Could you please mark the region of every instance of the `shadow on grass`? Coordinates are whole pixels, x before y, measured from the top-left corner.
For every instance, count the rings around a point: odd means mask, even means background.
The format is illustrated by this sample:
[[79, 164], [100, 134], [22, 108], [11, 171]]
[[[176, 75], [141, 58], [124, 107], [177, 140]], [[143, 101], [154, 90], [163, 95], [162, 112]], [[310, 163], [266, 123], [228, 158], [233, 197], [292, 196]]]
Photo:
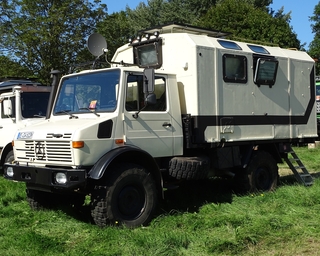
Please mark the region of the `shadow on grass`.
[[169, 212], [174, 210], [181, 212], [198, 212], [200, 207], [207, 203], [232, 203], [232, 196], [233, 192], [232, 187], [232, 179], [216, 178], [213, 179], [209, 179], [196, 181], [186, 181], [182, 183], [177, 189], [173, 190], [169, 190], [165, 191], [165, 197], [161, 205], [161, 212]]
[[[159, 207], [154, 217], [160, 216], [160, 215], [174, 211], [181, 212], [190, 212], [188, 213], [198, 212], [200, 207], [208, 203], [232, 203], [232, 180], [220, 178], [186, 182], [181, 183], [179, 187], [173, 190], [167, 190], [164, 194], [164, 200], [160, 201]], [[54, 209], [60, 210], [72, 217], [82, 222], [94, 224], [91, 214], [90, 204], [87, 203], [82, 206], [78, 207], [67, 205], [59, 205]]]
[[[280, 177], [279, 180], [279, 185], [277, 186], [287, 186], [300, 184], [301, 186], [302, 184], [299, 183], [295, 177], [294, 174], [289, 174], [291, 175], [285, 175]], [[315, 173], [310, 173], [310, 174], [313, 178], [314, 179], [318, 179], [320, 176], [320, 172], [313, 172]]]
[[[232, 203], [232, 199], [234, 195], [238, 196], [247, 195], [247, 193], [235, 190], [234, 184], [234, 180], [226, 178], [213, 178], [215, 179], [210, 179], [195, 181], [186, 181], [181, 183], [178, 188], [164, 191], [164, 200], [162, 200], [154, 217], [155, 217], [172, 212], [178, 212], [182, 213], [186, 212], [191, 213], [199, 212], [200, 207], [208, 203]], [[59, 206], [59, 210], [65, 211], [65, 213], [78, 220], [87, 223], [94, 223], [91, 217], [90, 206], [87, 199], [87, 204], [80, 207], [63, 206]], [[293, 174], [280, 177], [278, 187], [285, 186], [295, 185], [298, 183]], [[318, 173], [311, 173], [314, 178], [320, 178], [320, 172]]]

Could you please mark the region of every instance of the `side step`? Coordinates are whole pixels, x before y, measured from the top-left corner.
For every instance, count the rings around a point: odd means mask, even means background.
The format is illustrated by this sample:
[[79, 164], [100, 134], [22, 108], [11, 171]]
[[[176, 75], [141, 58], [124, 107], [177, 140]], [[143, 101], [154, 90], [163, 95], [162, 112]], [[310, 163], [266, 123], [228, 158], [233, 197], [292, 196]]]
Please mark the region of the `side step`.
[[[302, 184], [306, 186], [310, 186], [314, 183], [314, 179], [313, 178], [297, 155], [294, 151], [291, 146], [288, 146], [287, 149], [288, 150], [286, 156], [283, 158], [292, 171], [297, 181]], [[291, 155], [291, 157], [287, 157], [290, 155]]]

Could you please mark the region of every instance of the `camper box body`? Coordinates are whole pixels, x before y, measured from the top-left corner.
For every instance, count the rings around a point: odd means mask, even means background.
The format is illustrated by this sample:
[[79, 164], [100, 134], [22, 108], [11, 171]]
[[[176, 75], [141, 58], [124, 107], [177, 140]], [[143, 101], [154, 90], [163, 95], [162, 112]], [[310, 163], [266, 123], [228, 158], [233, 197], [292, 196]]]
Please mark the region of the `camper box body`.
[[[169, 33], [167, 34], [160, 34], [163, 39], [162, 44], [163, 63], [159, 71], [172, 74], [176, 74], [177, 84], [172, 86], [178, 86], [181, 112], [184, 115], [191, 115], [196, 130], [193, 139], [193, 143], [208, 143], [224, 141], [229, 142], [234, 142], [258, 140], [275, 140], [301, 138], [311, 138], [316, 136], [315, 85], [314, 60], [305, 52], [269, 46], [261, 46], [249, 43], [231, 41], [200, 34], [180, 33]], [[254, 82], [257, 63], [258, 58], [274, 59], [279, 62], [274, 84], [269, 86], [269, 81], [264, 84], [258, 84]], [[124, 61], [130, 63], [134, 62], [131, 46], [127, 45], [118, 49], [112, 61]], [[230, 62], [233, 61], [244, 62], [237, 67], [243, 64], [242, 77], [228, 77], [228, 72], [236, 72], [236, 70], [227, 70], [234, 68]]]

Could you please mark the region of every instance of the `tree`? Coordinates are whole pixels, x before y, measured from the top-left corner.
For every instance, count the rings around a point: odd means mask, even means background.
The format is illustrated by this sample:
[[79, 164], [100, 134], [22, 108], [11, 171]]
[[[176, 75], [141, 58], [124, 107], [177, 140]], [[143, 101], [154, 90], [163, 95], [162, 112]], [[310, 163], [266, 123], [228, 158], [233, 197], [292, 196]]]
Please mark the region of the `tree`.
[[11, 77], [30, 78], [34, 78], [34, 75], [32, 71], [25, 67], [24, 67], [19, 63], [15, 61], [12, 61], [9, 57], [5, 56], [0, 56], [0, 60], [1, 64], [0, 69], [0, 77]]
[[275, 44], [285, 48], [294, 48], [301, 49], [300, 41], [297, 39], [297, 35], [292, 30], [289, 24], [291, 18], [290, 14], [283, 14], [283, 9], [281, 9], [273, 16], [267, 12], [265, 8], [256, 8], [253, 4], [240, 0], [221, 0], [218, 4], [210, 9], [196, 24], [199, 26], [232, 33], [232, 38], [240, 40], [252, 40], [265, 43]]
[[149, 0], [147, 5], [142, 2], [133, 10], [128, 7], [125, 9], [128, 15], [128, 19], [130, 22], [134, 31], [136, 32], [140, 30], [148, 28], [173, 22], [180, 23], [192, 24], [196, 22], [201, 16], [205, 14], [210, 7], [215, 5], [216, 1], [217, 0], [154, 0]]
[[126, 12], [122, 11], [120, 12], [114, 13], [108, 16], [105, 20], [100, 22], [97, 26], [97, 31], [106, 38], [108, 46], [108, 60], [112, 60], [111, 59], [117, 48], [127, 43], [128, 43], [129, 39], [134, 36], [135, 32], [131, 24], [128, 19]]
[[2, 36], [0, 39], [0, 47], [1, 51], [11, 58], [19, 61], [22, 65], [33, 71], [35, 75], [39, 77], [41, 81], [47, 84], [50, 76], [49, 73], [51, 69], [58, 69], [65, 72], [74, 64], [89, 57], [89, 53], [84, 52], [87, 36], [94, 31], [96, 23], [103, 19], [106, 15], [105, 11], [106, 5], [100, 4], [100, 0], [96, 0], [92, 3], [87, 0], [44, 0], [40, 1], [28, 0], [2, 0], [0, 4], [0, 32]]
[[319, 75], [320, 75], [320, 61], [319, 63], [320, 57], [320, 1], [315, 7], [314, 9], [313, 16], [310, 17], [312, 31], [315, 35], [313, 40], [310, 44], [308, 54], [316, 60], [316, 74]]

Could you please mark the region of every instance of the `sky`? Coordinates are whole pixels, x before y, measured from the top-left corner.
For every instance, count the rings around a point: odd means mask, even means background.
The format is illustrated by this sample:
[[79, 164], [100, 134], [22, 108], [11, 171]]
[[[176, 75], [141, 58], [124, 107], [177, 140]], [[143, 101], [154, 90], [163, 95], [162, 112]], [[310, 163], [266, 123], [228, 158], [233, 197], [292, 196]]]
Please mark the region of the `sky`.
[[[273, 0], [273, 3], [269, 7], [276, 11], [280, 9], [283, 5], [284, 9], [284, 13], [289, 13], [291, 10], [291, 20], [290, 24], [293, 30], [297, 34], [297, 38], [300, 40], [301, 44], [305, 44], [305, 48], [308, 49], [310, 43], [313, 39], [314, 35], [311, 28], [311, 23], [308, 18], [313, 15], [314, 8], [320, 1], [318, 0], [303, 0], [305, 1], [297, 0]], [[147, 3], [147, 0], [102, 0], [102, 2], [107, 4], [109, 14], [123, 10], [128, 6], [132, 9], [136, 8], [141, 1]]]

